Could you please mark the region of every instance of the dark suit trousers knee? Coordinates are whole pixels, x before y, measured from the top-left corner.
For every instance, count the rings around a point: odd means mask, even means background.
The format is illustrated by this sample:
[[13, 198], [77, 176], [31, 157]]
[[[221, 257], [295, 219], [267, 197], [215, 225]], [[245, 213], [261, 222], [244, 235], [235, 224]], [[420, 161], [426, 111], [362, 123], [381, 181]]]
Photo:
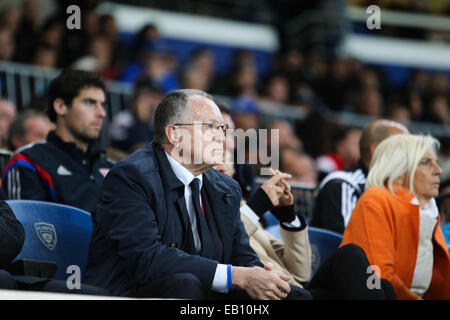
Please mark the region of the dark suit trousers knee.
[[194, 275], [190, 273], [177, 273], [157, 280], [142, 286], [136, 289], [132, 296], [139, 298], [166, 298], [189, 299], [204, 300], [207, 296], [207, 292], [198, 278]]

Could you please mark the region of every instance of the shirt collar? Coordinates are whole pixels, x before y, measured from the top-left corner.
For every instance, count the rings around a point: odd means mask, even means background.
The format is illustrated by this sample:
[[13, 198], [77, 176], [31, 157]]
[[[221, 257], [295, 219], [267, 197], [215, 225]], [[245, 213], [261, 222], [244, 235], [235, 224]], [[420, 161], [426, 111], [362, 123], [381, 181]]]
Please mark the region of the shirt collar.
[[187, 169], [178, 162], [165, 151], [168, 160], [170, 165], [176, 176], [185, 186], [189, 186], [190, 182], [191, 183], [194, 178], [198, 178], [200, 181], [199, 186], [200, 190], [202, 186], [202, 174], [195, 176]]
[[[420, 208], [420, 215], [424, 215], [429, 216], [433, 218], [436, 218], [438, 215], [439, 214], [436, 202], [434, 198], [432, 198], [429, 202], [424, 205], [423, 208]], [[418, 205], [419, 205], [419, 202], [417, 198], [415, 197], [411, 200], [411, 204]]]
[[104, 152], [98, 143], [94, 141], [89, 144], [86, 152], [84, 152], [79, 148], [77, 146], [74, 142], [66, 142], [59, 136], [58, 136], [54, 130], [53, 130], [48, 133], [46, 140], [52, 143], [72, 156], [80, 161], [85, 158], [90, 159], [99, 155]]

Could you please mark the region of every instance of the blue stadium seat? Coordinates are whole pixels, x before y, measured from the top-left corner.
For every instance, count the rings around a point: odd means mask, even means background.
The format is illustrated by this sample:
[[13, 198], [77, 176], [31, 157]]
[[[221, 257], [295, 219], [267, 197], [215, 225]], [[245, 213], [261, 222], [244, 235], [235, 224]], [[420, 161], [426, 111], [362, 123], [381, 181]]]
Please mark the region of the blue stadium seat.
[[308, 226], [308, 234], [311, 247], [312, 255], [312, 277], [318, 269], [337, 249], [342, 241], [343, 236], [341, 234], [328, 230], [320, 228]]
[[73, 272], [66, 274], [67, 267], [71, 265], [79, 266], [82, 277], [86, 262], [92, 230], [92, 221], [89, 213], [80, 209], [65, 205], [48, 202], [28, 200], [8, 200], [7, 202], [13, 211], [17, 218], [23, 225], [25, 232], [25, 240], [23, 248], [15, 260], [28, 259], [51, 261], [57, 263], [57, 269], [54, 279], [59, 280], [66, 280]]
[[[311, 276], [312, 277], [321, 265], [336, 251], [342, 240], [342, 235], [338, 233], [324, 229], [308, 226], [308, 234], [311, 247], [312, 255], [312, 261], [311, 265], [312, 269]], [[278, 225], [274, 225], [265, 229], [279, 239], [282, 240], [281, 234]]]
[[269, 227], [274, 225], [278, 225], [278, 219], [269, 211], [267, 211], [267, 212], [263, 214], [261, 221], [266, 227]]

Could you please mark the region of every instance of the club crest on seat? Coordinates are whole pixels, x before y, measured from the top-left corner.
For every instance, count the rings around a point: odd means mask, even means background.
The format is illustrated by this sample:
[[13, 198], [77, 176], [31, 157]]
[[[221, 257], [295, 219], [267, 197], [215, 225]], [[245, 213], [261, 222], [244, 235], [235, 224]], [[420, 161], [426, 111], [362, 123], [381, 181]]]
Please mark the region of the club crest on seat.
[[57, 241], [57, 237], [56, 230], [53, 224], [51, 224], [43, 222], [36, 222], [38, 223], [34, 223], [34, 228], [39, 238], [44, 245], [46, 247], [50, 250], [52, 250], [56, 247]]

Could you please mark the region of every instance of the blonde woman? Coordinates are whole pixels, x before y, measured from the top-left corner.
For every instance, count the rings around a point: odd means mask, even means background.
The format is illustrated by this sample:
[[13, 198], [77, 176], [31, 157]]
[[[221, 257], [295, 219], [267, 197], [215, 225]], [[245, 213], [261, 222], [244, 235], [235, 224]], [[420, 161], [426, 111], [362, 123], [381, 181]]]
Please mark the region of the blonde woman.
[[380, 272], [380, 276], [390, 281], [394, 287], [398, 299], [450, 299], [450, 258], [439, 222], [439, 214], [434, 198], [438, 195], [441, 170], [437, 160], [438, 141], [432, 137], [407, 134], [400, 134], [388, 138], [379, 144], [372, 159], [366, 185], [366, 191], [357, 203], [345, 232], [342, 244], [355, 243], [364, 250], [371, 265]]

